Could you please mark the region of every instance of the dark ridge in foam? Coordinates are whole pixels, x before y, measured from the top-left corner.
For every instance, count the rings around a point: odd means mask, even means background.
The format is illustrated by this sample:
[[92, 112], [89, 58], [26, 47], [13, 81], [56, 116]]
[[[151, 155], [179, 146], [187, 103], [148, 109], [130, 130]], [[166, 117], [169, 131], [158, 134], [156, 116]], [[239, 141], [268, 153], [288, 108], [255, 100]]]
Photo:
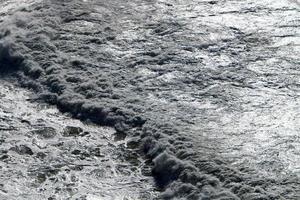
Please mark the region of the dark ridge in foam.
[[6, 42], [1, 42], [0, 45], [0, 73], [7, 73], [15, 71], [19, 69], [23, 64], [23, 62], [24, 58], [20, 55], [17, 54], [16, 51], [13, 50], [12, 44], [10, 44]]
[[[201, 156], [205, 155], [205, 151], [198, 156], [198, 152], [194, 152], [192, 142], [178, 129], [178, 125], [168, 121], [167, 111], [147, 104], [143, 91], [142, 79], [137, 81], [135, 73], [130, 70], [136, 66], [149, 64], [155, 73], [161, 73], [164, 69], [159, 67], [174, 62], [183, 62], [180, 64], [188, 64], [196, 62], [192, 60], [183, 60], [170, 50], [163, 52], [149, 50], [145, 52], [142, 59], [133, 58], [122, 59], [114, 54], [114, 45], [124, 42], [126, 46], [126, 40], [117, 42], [116, 37], [120, 32], [118, 19], [128, 15], [119, 10], [122, 3], [115, 1], [107, 3], [101, 1], [97, 3], [102, 5], [102, 12], [97, 12], [87, 4], [80, 1], [67, 1], [45, 0], [42, 6], [35, 6], [26, 11], [31, 15], [31, 21], [21, 20], [19, 14], [14, 22], [7, 25], [5, 29], [0, 31], [0, 66], [1, 72], [15, 71], [21, 85], [36, 90], [40, 99], [55, 105], [62, 111], [71, 113], [74, 117], [84, 120], [89, 120], [97, 124], [114, 127], [118, 133], [123, 133], [129, 136], [139, 136], [141, 140], [141, 149], [154, 164], [152, 172], [159, 187], [163, 190], [161, 199], [216, 199], [229, 200], [242, 199], [253, 200], [282, 199], [278, 195], [266, 189], [266, 183], [275, 184], [270, 180], [262, 180], [256, 183], [257, 177], [247, 178], [247, 174], [231, 168], [224, 163], [219, 163]], [[175, 33], [178, 25], [161, 22], [157, 24], [153, 23], [146, 28], [154, 28], [153, 36], [160, 37]], [[90, 30], [85, 26], [82, 31], [79, 26], [70, 37], [71, 31], [67, 29], [70, 23], [73, 29], [77, 22], [83, 22], [99, 24], [98, 31]], [[113, 50], [107, 52], [103, 44], [110, 46]], [[124, 4], [131, 12], [130, 5]], [[192, 84], [191, 80], [183, 83]], [[15, 32], [10, 34], [10, 29]], [[139, 4], [138, 0], [133, 2]], [[130, 44], [126, 47], [130, 49]], [[170, 25], [173, 29], [169, 30]]]

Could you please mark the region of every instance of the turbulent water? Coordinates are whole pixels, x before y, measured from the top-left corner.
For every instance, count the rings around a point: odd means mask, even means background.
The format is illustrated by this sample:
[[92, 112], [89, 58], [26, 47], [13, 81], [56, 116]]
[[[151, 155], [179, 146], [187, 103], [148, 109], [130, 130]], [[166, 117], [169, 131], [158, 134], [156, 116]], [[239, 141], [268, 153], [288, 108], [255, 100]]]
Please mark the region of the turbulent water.
[[[296, 0], [266, 0], [260, 1], [214, 0], [122, 0], [103, 1], [99, 0], [55, 0], [19, 1], [17, 7], [12, 5], [18, 1], [2, 1], [3, 7], [0, 12], [0, 70], [3, 76], [11, 76], [20, 86], [29, 88], [36, 93], [36, 100], [55, 105], [62, 111], [69, 113], [75, 118], [114, 128], [116, 134], [125, 137], [137, 148], [131, 153], [132, 157], [142, 157], [142, 151], [149, 166], [153, 164], [152, 174], [161, 193], [158, 199], [300, 199], [299, 112], [299, 64], [300, 42], [299, 38], [300, 14], [300, 3]], [[149, 197], [132, 197], [143, 199], [155, 198]]]
[[125, 147], [130, 146], [130, 142], [118, 139], [112, 129], [99, 127], [93, 125], [80, 122], [62, 114], [54, 107], [39, 103], [32, 103], [32, 94], [16, 87], [7, 81], [0, 81], [0, 94], [1, 98], [0, 115], [0, 150], [1, 154], [0, 161], [0, 181], [0, 199], [76, 199], [85, 200], [138, 199], [152, 199], [156, 196], [152, 179], [142, 175], [141, 169], [146, 169], [144, 161], [137, 156], [132, 156], [133, 152]]

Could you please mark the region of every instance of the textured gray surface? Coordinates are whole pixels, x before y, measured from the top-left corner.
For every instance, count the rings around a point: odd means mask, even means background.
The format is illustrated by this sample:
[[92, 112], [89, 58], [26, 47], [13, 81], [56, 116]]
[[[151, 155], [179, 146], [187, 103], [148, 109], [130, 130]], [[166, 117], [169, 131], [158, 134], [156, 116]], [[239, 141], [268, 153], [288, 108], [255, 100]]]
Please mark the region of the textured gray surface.
[[144, 161], [130, 149], [126, 149], [129, 141], [119, 140], [115, 137], [113, 129], [100, 127], [75, 120], [61, 113], [55, 108], [46, 104], [39, 104], [30, 102], [31, 93], [17, 88], [8, 82], [0, 81], [0, 94], [1, 98], [0, 113], [0, 170], [0, 199], [14, 200], [53, 199], [109, 200], [114, 199], [153, 199], [156, 195], [154, 191], [154, 183], [151, 177], [142, 175], [142, 169], [146, 170]]
[[145, 153], [154, 161], [153, 175], [164, 191], [161, 198], [180, 198], [195, 199], [199, 198], [220, 199], [299, 199], [299, 99], [299, 1], [277, 1], [273, 0], [255, 1], [205, 1], [201, 0], [183, 1], [164, 0], [104, 1], [65, 1], [45, 0], [20, 11], [3, 20], [1, 44], [2, 60], [1, 70], [5, 73], [17, 72], [20, 85], [35, 89], [42, 99], [57, 105], [61, 110], [71, 112], [74, 117], [91, 120], [99, 124], [115, 127], [118, 132], [126, 133], [130, 137], [141, 138]]

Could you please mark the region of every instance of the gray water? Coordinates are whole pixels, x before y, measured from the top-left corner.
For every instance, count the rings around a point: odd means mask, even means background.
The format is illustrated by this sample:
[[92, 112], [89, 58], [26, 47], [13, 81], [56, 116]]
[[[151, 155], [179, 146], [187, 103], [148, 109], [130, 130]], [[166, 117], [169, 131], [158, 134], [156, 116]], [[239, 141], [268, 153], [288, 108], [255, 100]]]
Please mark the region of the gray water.
[[0, 166], [1, 170], [0, 199], [85, 199], [89, 200], [108, 199], [151, 199], [155, 197], [154, 184], [151, 178], [143, 175], [141, 171], [144, 167], [144, 161], [138, 157], [132, 157], [130, 150], [126, 149], [127, 141], [116, 139], [115, 131], [110, 128], [101, 127], [75, 120], [59, 112], [55, 107], [44, 104], [40, 104], [29, 102], [34, 94], [16, 87], [7, 81], [1, 81], [0, 88], [1, 103], [0, 110], [1, 151]]
[[[119, 133], [125, 134], [127, 139], [136, 141], [154, 165], [152, 172], [158, 186], [162, 191], [160, 199], [296, 199], [300, 199], [299, 112], [299, 27], [300, 23], [299, 0], [283, 0], [243, 1], [227, 0], [213, 1], [195, 0], [185, 1], [181, 0], [85, 1], [67, 1], [46, 0], [42, 1], [23, 2], [22, 8], [12, 6], [13, 2], [3, 1], [1, 37], [2, 67], [4, 75], [16, 75], [19, 85], [35, 90], [39, 99], [55, 105], [61, 110], [72, 114], [74, 118], [92, 121], [97, 124], [112, 127]], [[146, 161], [141, 155], [136, 155], [141, 163]]]

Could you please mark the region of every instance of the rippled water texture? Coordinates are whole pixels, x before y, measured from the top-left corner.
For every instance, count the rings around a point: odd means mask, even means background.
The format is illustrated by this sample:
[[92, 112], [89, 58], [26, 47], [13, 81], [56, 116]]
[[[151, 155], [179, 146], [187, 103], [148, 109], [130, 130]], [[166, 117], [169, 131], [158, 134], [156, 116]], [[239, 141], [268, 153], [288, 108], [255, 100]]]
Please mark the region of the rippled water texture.
[[151, 179], [142, 175], [143, 161], [137, 156], [133, 157], [128, 149], [126, 151], [127, 141], [117, 140], [112, 129], [99, 127], [83, 123], [62, 114], [56, 108], [43, 104], [30, 103], [31, 93], [17, 88], [8, 82], [1, 81], [0, 88], [1, 103], [0, 110], [0, 149], [1, 155], [0, 160], [1, 178], [0, 191], [0, 199], [85, 199], [89, 200], [134, 199], [153, 199], [155, 195]]
[[9, 8], [8, 1], [1, 1], [11, 15], [6, 15], [7, 11], [1, 11], [0, 46], [0, 70], [6, 76], [13, 75], [21, 86], [34, 90], [40, 99], [57, 106], [61, 111], [70, 113], [75, 118], [92, 121], [97, 124], [112, 127], [116, 132], [134, 140], [153, 165], [152, 174], [162, 192], [159, 198], [164, 199], [293, 199], [300, 199], [299, 110], [300, 78], [299, 69], [300, 41], [299, 37], [300, 9], [299, 0], [265, 0], [261, 1], [247, 0], [243, 1], [233, 0], [137, 0], [127, 1], [113, 0], [109, 1], [95, 0], [84, 1], [74, 0], [44, 0], [16, 10]]

